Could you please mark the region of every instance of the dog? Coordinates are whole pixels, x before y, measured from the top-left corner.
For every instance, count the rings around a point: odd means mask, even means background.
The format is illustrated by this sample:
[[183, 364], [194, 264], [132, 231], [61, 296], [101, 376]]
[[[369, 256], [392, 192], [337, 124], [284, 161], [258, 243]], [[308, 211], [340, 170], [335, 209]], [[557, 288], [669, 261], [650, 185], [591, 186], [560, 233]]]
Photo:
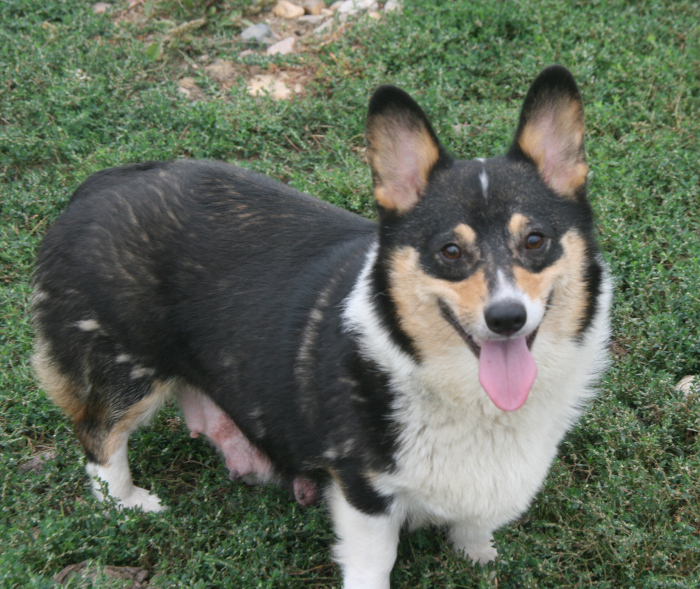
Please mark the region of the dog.
[[98, 500], [107, 492], [121, 507], [155, 511], [165, 509], [158, 497], [132, 483], [127, 456], [128, 435], [152, 417], [169, 395], [176, 394], [192, 436], [205, 435], [222, 452], [232, 478], [286, 486], [305, 505], [325, 497], [337, 539], [333, 549], [347, 589], [388, 588], [401, 528], [433, 524], [444, 527], [456, 552], [482, 564], [496, 558], [492, 532], [523, 514], [542, 484], [561, 440], [594, 395], [595, 382], [607, 364], [612, 280], [595, 240], [593, 212], [587, 199], [583, 103], [573, 76], [562, 66], [550, 66], [534, 80], [523, 103], [513, 143], [504, 157], [457, 161], [442, 147], [425, 113], [407, 93], [393, 86], [379, 86], [369, 102], [366, 135], [378, 221], [369, 221], [258, 174], [228, 164], [205, 161], [148, 162], [98, 172], [82, 183], [43, 241], [33, 281], [32, 316], [37, 341], [32, 363], [45, 391], [71, 417], [87, 458], [87, 472]]

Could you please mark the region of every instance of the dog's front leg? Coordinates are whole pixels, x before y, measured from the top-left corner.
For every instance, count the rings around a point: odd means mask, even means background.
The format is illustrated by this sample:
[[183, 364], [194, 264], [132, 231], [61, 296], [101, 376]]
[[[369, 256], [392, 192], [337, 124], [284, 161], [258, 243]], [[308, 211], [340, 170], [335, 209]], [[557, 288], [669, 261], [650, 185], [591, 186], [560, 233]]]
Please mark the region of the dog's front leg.
[[390, 574], [396, 558], [401, 523], [396, 517], [389, 514], [369, 515], [353, 507], [345, 497], [338, 483], [334, 482], [329, 493], [329, 503], [334, 527], [338, 540], [334, 547], [334, 557], [342, 569], [344, 589], [390, 589]]
[[469, 558], [473, 561], [480, 564], [485, 564], [494, 560], [497, 555], [497, 551], [493, 544], [493, 539], [492, 530], [481, 527], [468, 523], [461, 522], [453, 525], [450, 529], [449, 534], [449, 538], [456, 552], [461, 555]]

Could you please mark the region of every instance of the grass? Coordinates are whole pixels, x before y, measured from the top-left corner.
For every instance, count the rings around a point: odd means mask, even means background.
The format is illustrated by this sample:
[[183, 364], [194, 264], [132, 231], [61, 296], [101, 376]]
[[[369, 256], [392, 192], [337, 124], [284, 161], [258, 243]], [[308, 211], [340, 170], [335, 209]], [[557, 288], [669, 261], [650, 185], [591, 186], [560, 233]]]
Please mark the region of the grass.
[[[589, 187], [598, 218], [600, 240], [616, 277], [614, 316], [614, 365], [604, 379], [598, 400], [561, 446], [560, 456], [527, 515], [495, 534], [501, 558], [483, 569], [453, 557], [439, 531], [429, 529], [403, 536], [392, 580], [395, 587], [692, 588], [700, 586], [700, 396], [679, 394], [672, 387], [683, 375], [700, 373], [700, 79], [700, 10], [695, 1], [573, 2], [521, 0], [516, 2], [408, 0], [404, 11], [376, 21], [360, 20], [330, 43], [292, 57], [240, 56], [240, 20], [230, 19], [228, 9], [244, 19], [251, 3], [148, 2], [149, 16], [141, 22], [115, 24], [109, 17], [92, 15], [88, 3], [65, 0], [0, 0], [0, 483], [0, 587], [52, 587], [52, 576], [68, 565], [87, 560], [93, 565], [137, 566], [151, 570], [153, 587], [338, 587], [341, 582], [328, 550], [333, 535], [323, 508], [299, 509], [283, 491], [230, 483], [218, 458], [204, 442], [190, 440], [172, 405], [132, 438], [132, 467], [136, 481], [155, 490], [172, 508], [164, 516], [104, 510], [92, 500], [84, 475], [81, 451], [64, 416], [38, 390], [29, 365], [32, 337], [27, 315], [30, 277], [38, 243], [79, 183], [97, 169], [143, 160], [188, 157], [223, 159], [266, 173], [363, 215], [372, 215], [370, 176], [363, 159], [363, 122], [367, 99], [374, 86], [389, 81], [413, 92], [432, 118], [442, 142], [456, 155], [467, 158], [501, 154], [510, 142], [523, 93], [540, 68], [558, 61], [573, 70], [586, 102], [588, 159], [594, 172]], [[204, 54], [236, 62], [244, 78], [250, 71], [306, 73], [305, 91], [289, 102], [248, 96], [242, 78], [226, 89], [213, 82], [197, 65]], [[208, 25], [170, 43], [163, 42], [168, 29], [207, 13]], [[195, 104], [177, 93], [177, 79], [192, 76], [205, 95]], [[19, 467], [44, 450], [57, 452], [39, 473]], [[100, 575], [93, 581], [73, 581], [73, 586], [114, 587], [115, 581]]]

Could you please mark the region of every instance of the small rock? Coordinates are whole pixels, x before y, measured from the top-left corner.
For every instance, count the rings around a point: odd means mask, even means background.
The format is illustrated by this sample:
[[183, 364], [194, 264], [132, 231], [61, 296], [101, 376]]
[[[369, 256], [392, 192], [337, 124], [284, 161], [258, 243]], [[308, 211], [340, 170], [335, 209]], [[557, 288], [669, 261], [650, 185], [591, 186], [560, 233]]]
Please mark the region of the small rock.
[[327, 8], [323, 8], [321, 12], [321, 16], [326, 17], [332, 16], [333, 15], [333, 11]]
[[188, 99], [196, 101], [197, 100], [201, 100], [204, 96], [202, 90], [196, 84], [194, 79], [189, 77], [184, 77], [178, 81], [178, 86], [177, 91]]
[[292, 3], [287, 0], [280, 0], [278, 4], [273, 8], [273, 14], [288, 19], [292, 19], [297, 18], [304, 15], [306, 11], [302, 7]]
[[321, 15], [322, 10], [325, 9], [325, 4], [324, 0], [302, 0], [301, 5], [305, 10], [306, 13], [310, 15]]
[[253, 96], [258, 96], [268, 94], [276, 100], [281, 100], [289, 98], [291, 91], [284, 82], [269, 75], [258, 75], [249, 80], [247, 88], [249, 93]]
[[223, 60], [217, 60], [210, 65], [205, 67], [204, 69], [213, 80], [219, 83], [224, 83], [232, 81], [236, 76], [236, 70], [235, 65], [231, 62]]
[[147, 579], [149, 575], [149, 571], [140, 567], [106, 565], [103, 570], [106, 575], [113, 578], [127, 581], [131, 581], [133, 586], [141, 587]]
[[97, 3], [93, 4], [91, 8], [94, 14], [103, 14], [107, 12], [107, 11], [111, 9], [111, 5], [107, 3], [103, 2], [95, 2]]
[[296, 41], [296, 38], [292, 36], [284, 39], [280, 41], [269, 47], [266, 51], [267, 55], [286, 55], [292, 53], [294, 49]]
[[401, 10], [402, 8], [402, 2], [399, 0], [389, 0], [385, 3], [384, 8], [384, 12], [390, 12], [396, 10]]
[[[695, 375], [687, 375], [680, 380], [674, 387], [677, 391], [684, 393], [684, 395], [690, 394], [697, 387], [695, 386], [697, 383]], [[697, 392], [700, 392], [700, 389], [697, 389]]]
[[375, 20], [380, 20], [381, 18], [381, 14], [375, 11], [368, 13], [368, 15], [369, 17]]
[[246, 49], [248, 50], [245, 50], [239, 54], [239, 58], [240, 58], [255, 54], [255, 51], [251, 49]]
[[318, 25], [323, 21], [325, 17], [321, 15], [309, 15], [311, 14], [300, 17], [298, 20], [301, 24], [302, 23], [313, 25]]
[[245, 29], [241, 34], [241, 38], [243, 41], [254, 42], [261, 44], [270, 44], [275, 42], [277, 38], [270, 27], [264, 23], [259, 23]]
[[351, 15], [361, 12], [368, 11], [376, 11], [378, 8], [378, 4], [376, 0], [346, 0], [338, 7], [337, 11], [341, 14], [345, 13]]
[[58, 573], [53, 577], [53, 581], [59, 584], [63, 584], [69, 580], [71, 576], [78, 576], [85, 567], [88, 561], [84, 561], [79, 563], [73, 564], [65, 567]]
[[23, 473], [30, 472], [40, 472], [43, 470], [45, 463], [55, 458], [57, 454], [53, 451], [46, 451], [38, 454], [18, 466], [18, 470]]
[[178, 84], [181, 88], [189, 90], [193, 88], [196, 84], [195, 80], [193, 78], [189, 77], [185, 77], [178, 80]]
[[323, 34], [331, 28], [333, 24], [333, 21], [329, 19], [313, 30], [313, 34], [315, 35], [319, 35]]
[[356, 4], [355, 0], [344, 0], [335, 10], [340, 14], [356, 14], [359, 10]]
[[345, 0], [337, 0], [331, 4], [329, 8], [332, 12], [333, 12], [337, 11], [339, 7], [343, 4], [344, 4]]

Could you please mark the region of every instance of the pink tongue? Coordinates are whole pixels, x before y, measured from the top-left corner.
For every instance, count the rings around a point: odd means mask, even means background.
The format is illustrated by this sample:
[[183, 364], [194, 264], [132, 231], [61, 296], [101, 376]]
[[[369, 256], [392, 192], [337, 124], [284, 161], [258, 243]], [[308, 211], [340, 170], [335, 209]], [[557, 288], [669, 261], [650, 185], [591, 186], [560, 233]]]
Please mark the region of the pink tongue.
[[494, 404], [503, 411], [514, 411], [520, 408], [525, 402], [536, 378], [537, 368], [533, 358], [527, 346], [525, 337], [500, 341], [482, 340], [479, 362], [479, 379], [482, 386]]

